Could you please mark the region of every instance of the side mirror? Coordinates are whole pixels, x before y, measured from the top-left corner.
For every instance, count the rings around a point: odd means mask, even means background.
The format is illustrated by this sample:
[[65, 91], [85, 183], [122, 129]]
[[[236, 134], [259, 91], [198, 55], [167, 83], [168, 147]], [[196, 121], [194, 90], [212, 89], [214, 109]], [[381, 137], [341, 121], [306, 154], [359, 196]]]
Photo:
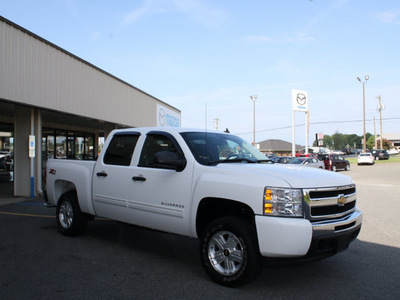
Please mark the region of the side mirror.
[[156, 164], [161, 166], [162, 167], [175, 170], [178, 172], [183, 171], [186, 166], [186, 159], [182, 156], [174, 152], [166, 151], [162, 151], [157, 153], [156, 152], [155, 159]]

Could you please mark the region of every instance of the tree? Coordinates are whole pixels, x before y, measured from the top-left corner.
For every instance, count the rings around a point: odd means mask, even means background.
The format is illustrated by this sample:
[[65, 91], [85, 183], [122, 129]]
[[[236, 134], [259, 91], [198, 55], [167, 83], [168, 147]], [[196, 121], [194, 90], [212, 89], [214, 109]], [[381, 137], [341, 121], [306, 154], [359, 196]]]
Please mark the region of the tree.
[[375, 136], [371, 135], [368, 139], [366, 145], [367, 148], [371, 150], [375, 147]]
[[332, 138], [334, 146], [335, 149], [339, 150], [345, 147], [344, 140], [344, 135], [336, 131], [334, 135], [332, 135]]

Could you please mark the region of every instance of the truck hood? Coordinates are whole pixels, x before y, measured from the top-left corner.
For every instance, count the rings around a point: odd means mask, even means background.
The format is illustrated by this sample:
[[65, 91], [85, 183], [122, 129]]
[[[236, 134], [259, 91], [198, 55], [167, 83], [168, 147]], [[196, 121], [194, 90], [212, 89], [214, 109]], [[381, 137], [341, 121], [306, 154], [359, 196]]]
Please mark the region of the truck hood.
[[348, 185], [354, 183], [352, 178], [348, 176], [330, 171], [309, 167], [293, 165], [273, 164], [236, 163], [221, 163], [216, 166], [220, 171], [226, 171], [230, 173], [240, 172], [242, 176], [246, 176], [247, 180], [251, 180], [257, 178], [257, 182], [262, 176], [266, 182], [272, 182], [279, 185], [280, 181], [283, 188], [286, 184], [293, 188], [305, 188], [328, 187]]

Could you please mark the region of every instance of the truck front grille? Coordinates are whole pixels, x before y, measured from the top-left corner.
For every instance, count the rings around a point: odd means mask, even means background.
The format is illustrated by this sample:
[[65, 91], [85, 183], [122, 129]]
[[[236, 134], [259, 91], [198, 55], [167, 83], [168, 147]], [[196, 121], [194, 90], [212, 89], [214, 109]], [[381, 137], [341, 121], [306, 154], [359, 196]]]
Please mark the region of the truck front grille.
[[313, 189], [304, 189], [305, 209], [305, 214], [306, 218], [311, 220], [332, 219], [342, 217], [354, 211], [356, 204], [356, 188], [354, 184], [345, 186]]

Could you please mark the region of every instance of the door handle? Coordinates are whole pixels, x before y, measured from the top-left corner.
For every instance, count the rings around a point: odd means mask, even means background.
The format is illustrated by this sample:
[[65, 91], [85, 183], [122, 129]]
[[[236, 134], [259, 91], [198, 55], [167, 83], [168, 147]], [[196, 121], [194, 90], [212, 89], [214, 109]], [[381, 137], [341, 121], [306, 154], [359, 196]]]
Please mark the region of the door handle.
[[106, 177], [109, 175], [105, 172], [104, 171], [96, 173], [97, 176], [102, 177]]
[[142, 176], [133, 176], [132, 179], [134, 181], [142, 181], [142, 182], [146, 181], [146, 178]]

